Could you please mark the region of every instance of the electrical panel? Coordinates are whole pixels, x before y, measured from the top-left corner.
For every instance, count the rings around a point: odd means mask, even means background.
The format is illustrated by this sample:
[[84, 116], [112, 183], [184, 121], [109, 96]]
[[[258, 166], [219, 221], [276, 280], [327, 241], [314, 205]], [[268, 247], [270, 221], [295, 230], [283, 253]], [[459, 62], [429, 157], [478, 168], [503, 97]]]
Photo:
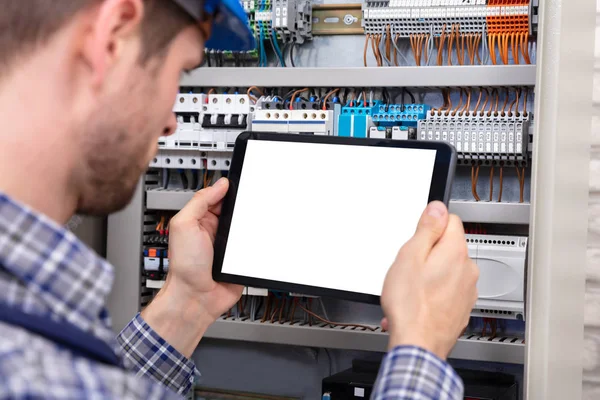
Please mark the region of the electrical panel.
[[[459, 160], [449, 208], [464, 220], [469, 255], [480, 267], [479, 298], [471, 314], [472, 320], [451, 357], [484, 361], [522, 363], [524, 358], [524, 321], [529, 317], [526, 309], [529, 211], [531, 166], [536, 154], [532, 144], [534, 116], [537, 8], [527, 0], [366, 0], [359, 4], [315, 4], [306, 0], [242, 0], [257, 41], [257, 48], [246, 53], [207, 50], [203, 67], [184, 80], [173, 109], [178, 122], [174, 134], [159, 139], [158, 152], [145, 175], [143, 209], [143, 248], [139, 249], [142, 272], [142, 307], [149, 302], [169, 273], [168, 221], [197, 191], [228, 174], [237, 136], [248, 131], [419, 141], [445, 141], [456, 148]], [[220, 338], [373, 351], [385, 351], [385, 333], [380, 325], [381, 311], [376, 307], [291, 293], [247, 287], [239, 303], [221, 317], [214, 337]], [[392, 207], [383, 200], [372, 207]]]

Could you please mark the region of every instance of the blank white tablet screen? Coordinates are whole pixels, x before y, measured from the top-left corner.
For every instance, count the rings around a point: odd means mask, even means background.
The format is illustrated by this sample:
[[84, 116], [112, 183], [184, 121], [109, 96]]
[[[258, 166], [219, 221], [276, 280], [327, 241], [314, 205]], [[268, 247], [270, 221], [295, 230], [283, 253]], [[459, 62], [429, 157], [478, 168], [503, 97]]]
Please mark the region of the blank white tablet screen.
[[385, 276], [399, 249], [413, 234], [420, 216], [427, 204], [437, 150], [249, 140], [244, 160], [222, 268], [223, 273], [374, 295], [380, 296]]

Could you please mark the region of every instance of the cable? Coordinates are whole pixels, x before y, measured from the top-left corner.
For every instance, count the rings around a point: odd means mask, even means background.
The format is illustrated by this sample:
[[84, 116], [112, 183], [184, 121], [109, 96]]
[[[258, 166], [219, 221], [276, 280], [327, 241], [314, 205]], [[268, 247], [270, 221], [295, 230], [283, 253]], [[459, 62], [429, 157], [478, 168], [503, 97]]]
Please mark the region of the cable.
[[482, 37], [482, 35], [478, 34], [476, 34], [475, 39], [474, 48], [474, 52], [479, 64], [482, 64], [482, 61], [479, 54], [479, 45], [481, 41]]
[[375, 46], [375, 51], [377, 59], [378, 65], [379, 66], [383, 66], [383, 62], [382, 55], [379, 49], [379, 48], [381, 41], [381, 34], [377, 34], [379, 35], [375, 35], [375, 41], [376, 39]]
[[165, 168], [163, 168], [162, 173], [162, 183], [163, 189], [167, 189], [168, 187], [169, 182], [170, 178], [170, 174], [169, 169]]
[[448, 49], [447, 48], [448, 65], [450, 66], [454, 65], [452, 63], [453, 49], [452, 49], [454, 41], [455, 35], [455, 24], [452, 24], [451, 28], [451, 32], [449, 36]]
[[408, 94], [411, 99], [412, 104], [415, 104], [416, 102], [415, 96], [413, 95], [414, 94], [407, 89], [405, 88], [402, 89]]
[[198, 188], [199, 180], [198, 171], [196, 170], [191, 170], [193, 180], [190, 186], [190, 189], [195, 190], [199, 189]]
[[178, 171], [180, 175], [182, 183], [183, 188], [184, 190], [188, 189], [189, 185], [188, 179], [186, 174], [185, 171], [186, 170], [180, 169]]
[[301, 305], [297, 306], [309, 315], [313, 317], [328, 325], [333, 326], [363, 328], [361, 329], [372, 331], [376, 331], [377, 328], [374, 328], [370, 326], [360, 324], [344, 323], [333, 322], [328, 320], [309, 310]]
[[492, 202], [493, 200], [493, 191], [494, 173], [494, 167], [492, 166], [490, 170], [490, 188], [489, 201]]
[[506, 92], [505, 99], [503, 106], [501, 115], [503, 116], [507, 115], [505, 113], [509, 98], [510, 94], [509, 90], [510, 89], [506, 88]]
[[[392, 43], [400, 57], [403, 59], [405, 64], [407, 65], [409, 64], [408, 60], [405, 56], [404, 54], [399, 47], [397, 43], [400, 38], [400, 34], [398, 33], [396, 33], [395, 38], [392, 42]], [[392, 32], [394, 31], [394, 27], [392, 24]]]
[[380, 39], [378, 43], [378, 50], [382, 60], [386, 62], [387, 66], [391, 66], [391, 61], [386, 55], [386, 40], [388, 40], [384, 38], [386, 33], [382, 31], [383, 33], [379, 35]]
[[477, 187], [476, 189], [478, 179], [479, 171], [479, 166], [472, 165], [471, 176], [471, 183], [472, 193], [474, 198], [477, 202], [481, 200], [477, 193]]
[[247, 94], [250, 98], [254, 98], [254, 101], [256, 104], [257, 98], [251, 94], [252, 90], [256, 90], [262, 97], [264, 94], [264, 93], [262, 90], [255, 86], [252, 86], [247, 89]]
[[389, 24], [388, 23], [386, 30], [385, 52], [386, 58], [389, 60], [391, 60], [391, 28]]
[[326, 96], [323, 101], [322, 108], [322, 110], [327, 110], [327, 102], [330, 96], [331, 96], [336, 93], [341, 89], [337, 88], [329, 92]]
[[295, 99], [298, 94], [309, 90], [309, 88], [304, 88], [299, 90], [298, 90], [293, 93], [290, 104], [290, 108], [288, 109], [292, 110], [293, 108], [293, 104]]
[[268, 36], [271, 43], [271, 45], [277, 56], [282, 67], [286, 67], [285, 61], [284, 59], [276, 37], [275, 36], [274, 38], [275, 34], [272, 34]]
[[503, 166], [500, 166], [499, 183], [499, 189], [498, 202], [501, 202], [502, 200], [503, 188]]
[[515, 166], [516, 169], [519, 182], [520, 190], [520, 198], [519, 203], [523, 203], [524, 201], [524, 194], [525, 174], [525, 167], [523, 167], [520, 171], [518, 166]]
[[478, 100], [475, 107], [474, 112], [473, 110], [473, 115], [477, 115], [478, 110], [481, 103], [483, 93], [483, 89], [481, 88], [480, 87], [480, 92], [478, 98]]
[[329, 318], [326, 310], [325, 307], [324, 303], [321, 297], [319, 297], [319, 301], [323, 314], [325, 318], [325, 319], [329, 320]]
[[297, 44], [295, 41], [291, 44], [290, 48], [289, 57], [290, 63], [294, 68], [296, 67], [294, 59], [294, 49], [296, 48]]
[[482, 89], [485, 91], [486, 95], [486, 99], [483, 106], [482, 107], [481, 112], [480, 110], [480, 115], [483, 116], [485, 112], [486, 108], [491, 96], [490, 97], [490, 93], [487, 88]]

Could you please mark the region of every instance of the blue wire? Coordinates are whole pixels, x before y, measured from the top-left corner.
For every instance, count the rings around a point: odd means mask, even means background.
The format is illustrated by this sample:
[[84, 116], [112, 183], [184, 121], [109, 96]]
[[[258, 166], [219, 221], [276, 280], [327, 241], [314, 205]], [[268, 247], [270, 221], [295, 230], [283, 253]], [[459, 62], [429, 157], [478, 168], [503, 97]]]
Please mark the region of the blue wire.
[[260, 28], [260, 57], [259, 66], [261, 67], [265, 66], [264, 61], [264, 41], [263, 28], [261, 23]]
[[281, 65], [283, 67], [285, 63], [277, 40], [277, 37], [274, 33], [272, 37], [274, 46]]

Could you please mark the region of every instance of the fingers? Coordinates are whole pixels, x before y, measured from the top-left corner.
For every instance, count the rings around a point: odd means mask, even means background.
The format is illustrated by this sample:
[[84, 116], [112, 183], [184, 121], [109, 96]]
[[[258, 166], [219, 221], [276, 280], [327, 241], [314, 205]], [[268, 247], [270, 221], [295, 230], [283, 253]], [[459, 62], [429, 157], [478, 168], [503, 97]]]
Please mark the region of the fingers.
[[415, 234], [407, 244], [407, 248], [413, 257], [418, 257], [418, 259], [425, 260], [434, 246], [444, 234], [449, 218], [447, 208], [442, 202], [434, 201], [427, 206], [420, 219]]
[[218, 228], [219, 220], [217, 216], [211, 212], [210, 212], [205, 214], [205, 215], [200, 221], [200, 226], [202, 226], [210, 236], [212, 242], [214, 243], [216, 234]]
[[219, 206], [226, 194], [229, 186], [228, 180], [225, 178], [220, 178], [213, 186], [203, 189], [196, 193], [193, 197], [179, 213], [174, 218], [180, 221], [197, 221], [203, 218], [209, 209], [215, 208], [218, 212], [220, 208]]
[[382, 330], [387, 331], [389, 327], [389, 322], [387, 318], [385, 317], [381, 320], [381, 324]]
[[448, 256], [453, 255], [452, 261], [458, 258], [462, 260], [468, 257], [468, 251], [462, 221], [455, 215], [450, 215], [448, 219], [447, 225], [443, 234], [439, 239], [438, 244], [430, 251], [429, 258], [433, 260], [445, 261], [446, 263], [451, 260]]

